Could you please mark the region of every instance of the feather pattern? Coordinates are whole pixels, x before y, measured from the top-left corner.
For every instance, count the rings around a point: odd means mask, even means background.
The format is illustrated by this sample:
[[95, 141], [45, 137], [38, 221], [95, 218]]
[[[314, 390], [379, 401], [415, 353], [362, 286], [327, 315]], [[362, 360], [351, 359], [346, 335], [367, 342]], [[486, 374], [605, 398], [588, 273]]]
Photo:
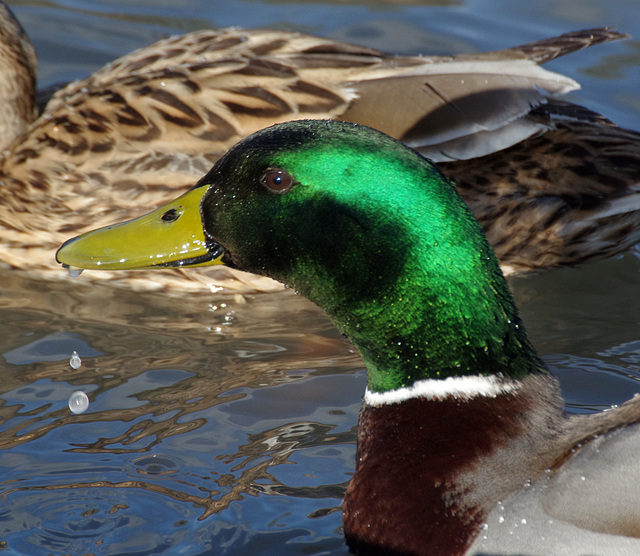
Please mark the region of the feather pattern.
[[[163, 203], [196, 182], [227, 149], [244, 136], [274, 123], [301, 118], [336, 118], [370, 125], [401, 139], [436, 160], [447, 161], [442, 169], [461, 182], [461, 193], [469, 201], [493, 241], [507, 271], [535, 270], [600, 256], [601, 243], [610, 245], [605, 255], [615, 251], [610, 239], [592, 240], [585, 231], [594, 219], [618, 220], [615, 200], [625, 198], [637, 180], [638, 135], [591, 116], [578, 124], [554, 123], [545, 94], [560, 94], [579, 87], [572, 79], [543, 69], [537, 64], [594, 44], [624, 37], [611, 29], [582, 31], [503, 51], [453, 57], [393, 56], [375, 50], [299, 33], [231, 28], [168, 38], [116, 60], [85, 79], [71, 83], [54, 94], [39, 117], [7, 147], [0, 161], [0, 201], [5, 209], [0, 228], [0, 259], [12, 267], [52, 276], [51, 270], [63, 277], [52, 256], [57, 246], [71, 235], [136, 216]], [[549, 207], [542, 206], [543, 220], [550, 220], [565, 243], [583, 235], [582, 244], [593, 244], [586, 255], [577, 256], [578, 247], [561, 250], [555, 259], [546, 255], [552, 235], [541, 229], [542, 237], [524, 238], [521, 246], [515, 246], [510, 224], [540, 210], [539, 206], [495, 208], [504, 187], [529, 189], [530, 183], [519, 175], [545, 155], [544, 163], [560, 171], [566, 166], [565, 155], [554, 145], [554, 135], [583, 131], [586, 125], [592, 134], [591, 153], [599, 170], [615, 175], [616, 186], [601, 191], [608, 208], [582, 207], [563, 218], [549, 216]], [[93, 273], [91, 278], [121, 285], [177, 291], [222, 283], [232, 291], [275, 287], [265, 279], [219, 270], [190, 271], [188, 279], [175, 270], [148, 277], [130, 274]], [[629, 232], [630, 242], [638, 240], [628, 229], [636, 214], [627, 212], [629, 218], [613, 236]], [[633, 163], [633, 169], [609, 165], [609, 158]], [[596, 180], [585, 175], [586, 186], [579, 182], [573, 196]], [[550, 191], [545, 195], [556, 195], [564, 203], [567, 195]], [[550, 179], [549, 188], [565, 186]], [[515, 148], [519, 156], [502, 156]], [[501, 182], [500, 172], [512, 174]], [[396, 110], [400, 98], [404, 110]]]

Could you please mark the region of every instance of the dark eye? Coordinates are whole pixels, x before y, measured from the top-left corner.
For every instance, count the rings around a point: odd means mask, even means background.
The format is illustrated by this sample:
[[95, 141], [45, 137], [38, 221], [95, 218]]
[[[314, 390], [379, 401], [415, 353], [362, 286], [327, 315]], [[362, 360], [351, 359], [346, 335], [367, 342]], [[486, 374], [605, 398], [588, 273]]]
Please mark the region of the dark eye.
[[177, 220], [179, 218], [180, 214], [176, 209], [170, 209], [162, 215], [161, 220], [164, 222], [173, 222]]
[[276, 193], [285, 193], [293, 186], [294, 180], [290, 174], [284, 170], [275, 168], [267, 170], [260, 181], [269, 191]]

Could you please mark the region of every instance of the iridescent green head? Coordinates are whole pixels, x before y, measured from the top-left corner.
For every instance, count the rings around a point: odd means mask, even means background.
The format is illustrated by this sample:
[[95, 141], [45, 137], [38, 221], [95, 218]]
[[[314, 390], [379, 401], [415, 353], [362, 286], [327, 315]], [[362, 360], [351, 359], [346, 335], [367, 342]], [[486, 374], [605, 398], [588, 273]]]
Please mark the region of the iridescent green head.
[[[475, 374], [521, 375], [543, 369], [525, 336], [495, 257], [474, 217], [457, 195], [453, 186], [429, 161], [393, 139], [368, 127], [333, 121], [299, 121], [272, 126], [241, 141], [219, 161], [194, 189], [167, 207], [147, 216], [142, 227], [140, 220], [91, 233], [66, 243], [58, 253], [58, 260], [70, 266], [112, 268], [222, 264], [271, 277], [288, 284], [319, 305], [360, 350], [368, 368], [370, 390], [383, 391], [412, 383], [419, 379]], [[132, 246], [143, 253], [119, 255], [117, 244]], [[171, 237], [171, 256], [164, 257], [163, 245]], [[163, 234], [155, 236], [149, 218]], [[110, 245], [109, 233], [120, 235]], [[121, 239], [131, 233], [131, 242]]]

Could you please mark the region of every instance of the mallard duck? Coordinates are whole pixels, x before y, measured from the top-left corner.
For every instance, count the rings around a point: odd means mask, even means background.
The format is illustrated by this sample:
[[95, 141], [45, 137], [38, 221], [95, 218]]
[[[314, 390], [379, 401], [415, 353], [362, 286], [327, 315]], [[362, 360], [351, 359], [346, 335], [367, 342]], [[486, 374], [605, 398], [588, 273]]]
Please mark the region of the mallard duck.
[[343, 122], [310, 120], [280, 124], [254, 134], [231, 149], [191, 191], [144, 217], [69, 240], [57, 253], [58, 262], [75, 267], [121, 269], [222, 264], [282, 281], [319, 305], [361, 353], [367, 370], [367, 387], [359, 422], [356, 470], [342, 506], [347, 543], [356, 554], [415, 555], [637, 555], [640, 550], [640, 510], [638, 448], [640, 397], [600, 414], [565, 415], [557, 381], [550, 375], [529, 341], [496, 258], [479, 225], [448, 179], [429, 161], [397, 141], [371, 128]]
[[[62, 279], [51, 253], [67, 236], [142, 214], [141, 207], [156, 208], [190, 186], [235, 142], [252, 132], [276, 122], [302, 118], [335, 118], [368, 124], [394, 136], [443, 164], [442, 169], [458, 181], [461, 193], [478, 216], [508, 273], [566, 265], [623, 251], [640, 240], [633, 200], [640, 173], [640, 135], [619, 128], [587, 110], [549, 100], [541, 93], [562, 94], [579, 86], [572, 79], [541, 69], [540, 63], [590, 45], [618, 39], [625, 35], [609, 29], [582, 31], [499, 52], [451, 57], [398, 57], [362, 47], [297, 33], [265, 30], [221, 29], [168, 38], [116, 60], [90, 76], [57, 91], [42, 113], [4, 152], [0, 162], [0, 198], [4, 211], [0, 224], [0, 260], [11, 267]], [[276, 284], [231, 271], [179, 273], [173, 270], [149, 281], [132, 274], [90, 276], [112, 285], [161, 289], [168, 292], [201, 291], [223, 284], [228, 290], [271, 289]], [[17, 67], [28, 69], [33, 56], [22, 35], [25, 54]], [[33, 98], [28, 79], [21, 83], [25, 98]], [[16, 41], [5, 35], [5, 43], [15, 47]]]

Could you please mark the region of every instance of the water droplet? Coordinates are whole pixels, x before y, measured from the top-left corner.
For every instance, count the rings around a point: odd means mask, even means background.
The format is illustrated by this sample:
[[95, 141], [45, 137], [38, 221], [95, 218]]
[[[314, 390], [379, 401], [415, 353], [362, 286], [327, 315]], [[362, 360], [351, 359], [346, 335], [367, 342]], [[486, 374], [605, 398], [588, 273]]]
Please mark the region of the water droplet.
[[67, 265], [67, 270], [69, 275], [72, 277], [77, 277], [81, 275], [83, 271], [84, 270], [79, 268], [68, 266]]
[[526, 518], [522, 518], [520, 522], [522, 524], [526, 524], [527, 522]]
[[68, 402], [69, 409], [75, 414], [80, 414], [87, 410], [89, 406], [89, 399], [87, 395], [82, 391], [74, 391], [71, 395]]
[[498, 521], [498, 523], [504, 523], [505, 519], [505, 517], [503, 516], [499, 516]]
[[77, 351], [73, 351], [71, 356], [70, 359], [69, 363], [72, 368], [77, 370], [81, 365], [82, 363], [81, 359]]

